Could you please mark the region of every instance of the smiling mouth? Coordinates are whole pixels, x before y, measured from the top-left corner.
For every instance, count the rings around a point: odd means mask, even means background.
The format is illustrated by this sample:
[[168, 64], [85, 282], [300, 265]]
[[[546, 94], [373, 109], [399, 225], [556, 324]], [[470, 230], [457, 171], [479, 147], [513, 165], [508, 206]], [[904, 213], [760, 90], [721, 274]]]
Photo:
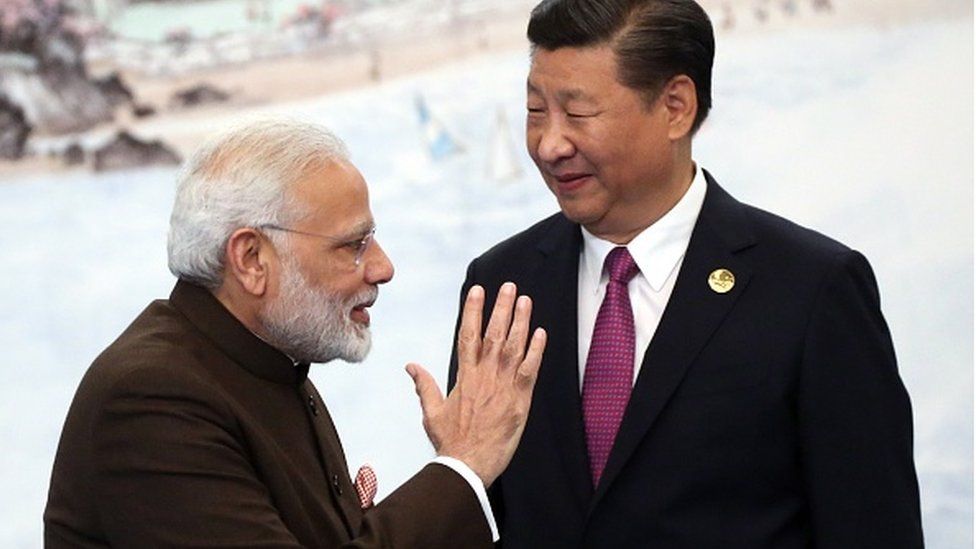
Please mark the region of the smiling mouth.
[[560, 191], [565, 192], [573, 191], [579, 188], [587, 181], [591, 174], [583, 173], [569, 173], [567, 174], [557, 175], [553, 174], [552, 176], [556, 183]]

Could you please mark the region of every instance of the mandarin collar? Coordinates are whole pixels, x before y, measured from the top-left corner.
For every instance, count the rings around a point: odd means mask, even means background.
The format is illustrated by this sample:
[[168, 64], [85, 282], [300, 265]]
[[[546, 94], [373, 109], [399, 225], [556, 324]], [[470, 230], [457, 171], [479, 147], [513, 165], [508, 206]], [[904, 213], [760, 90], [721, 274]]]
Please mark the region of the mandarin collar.
[[308, 363], [295, 363], [288, 356], [257, 337], [224, 307], [214, 295], [207, 289], [184, 280], [178, 280], [170, 296], [170, 302], [202, 333], [235, 362], [254, 375], [265, 380], [282, 384], [300, 384], [305, 381], [309, 367]]

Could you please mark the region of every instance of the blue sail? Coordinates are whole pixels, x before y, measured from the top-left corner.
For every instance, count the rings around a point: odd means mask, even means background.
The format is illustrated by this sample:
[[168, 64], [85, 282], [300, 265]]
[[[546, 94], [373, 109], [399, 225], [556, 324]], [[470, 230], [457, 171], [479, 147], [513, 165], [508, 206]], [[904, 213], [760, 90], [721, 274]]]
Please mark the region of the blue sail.
[[440, 160], [461, 151], [462, 147], [455, 140], [440, 121], [432, 116], [423, 95], [417, 94], [415, 98], [415, 104], [418, 117], [431, 159]]

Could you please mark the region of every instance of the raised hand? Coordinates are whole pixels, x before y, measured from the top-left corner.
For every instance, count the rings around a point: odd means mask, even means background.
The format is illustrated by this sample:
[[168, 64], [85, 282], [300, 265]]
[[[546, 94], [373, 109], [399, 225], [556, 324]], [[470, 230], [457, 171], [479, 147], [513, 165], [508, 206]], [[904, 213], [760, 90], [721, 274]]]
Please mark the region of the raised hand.
[[528, 296], [516, 297], [516, 286], [510, 282], [502, 285], [483, 338], [481, 334], [482, 314], [485, 302], [485, 291], [479, 286], [473, 286], [466, 297], [458, 337], [458, 370], [457, 383], [446, 399], [431, 375], [417, 364], [407, 364], [407, 370], [413, 379], [423, 412], [424, 427], [438, 455], [448, 456], [461, 460], [479, 476], [487, 487], [498, 477], [511, 460], [522, 434], [530, 407], [532, 393], [546, 343], [546, 332], [541, 328], [535, 329], [526, 351], [532, 303]]

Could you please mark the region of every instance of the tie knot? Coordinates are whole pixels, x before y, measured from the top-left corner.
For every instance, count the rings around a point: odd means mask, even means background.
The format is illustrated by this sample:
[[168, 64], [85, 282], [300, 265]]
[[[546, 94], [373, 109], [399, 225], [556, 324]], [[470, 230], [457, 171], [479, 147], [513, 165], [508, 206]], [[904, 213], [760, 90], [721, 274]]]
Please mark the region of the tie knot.
[[605, 261], [604, 268], [608, 272], [611, 281], [618, 282], [627, 285], [639, 271], [638, 266], [626, 247], [618, 246], [613, 249], [608, 255]]

